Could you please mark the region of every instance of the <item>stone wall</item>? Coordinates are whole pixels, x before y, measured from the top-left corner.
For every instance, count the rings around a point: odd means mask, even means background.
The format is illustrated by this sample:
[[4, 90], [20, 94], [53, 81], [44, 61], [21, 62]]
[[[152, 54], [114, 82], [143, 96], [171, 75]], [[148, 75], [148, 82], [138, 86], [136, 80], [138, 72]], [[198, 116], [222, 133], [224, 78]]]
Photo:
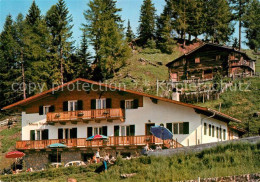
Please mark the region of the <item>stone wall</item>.
[[[34, 170], [39, 170], [47, 168], [51, 162], [49, 159], [49, 154], [57, 155], [57, 151], [56, 149], [50, 150], [49, 148], [46, 152], [46, 150], [32, 151], [24, 151], [26, 154], [24, 158], [24, 162], [25, 166], [26, 169], [31, 168]], [[64, 165], [69, 162], [74, 161], [83, 161], [83, 157], [81, 156], [84, 154], [93, 154], [97, 151], [97, 147], [96, 149], [76, 148], [78, 149], [59, 149], [59, 153], [61, 156], [61, 163]], [[135, 157], [141, 154], [141, 148], [132, 148], [134, 149], [128, 148], [110, 148], [106, 149], [101, 147], [100, 151], [100, 155], [101, 157], [106, 155], [106, 153], [110, 153], [108, 154], [113, 157], [117, 157], [118, 155], [127, 154], [131, 154], [129, 155]]]
[[199, 179], [199, 178], [195, 180], [188, 180], [184, 182], [259, 182], [260, 180], [260, 173], [256, 173], [258, 174], [253, 174], [239, 175], [235, 176], [219, 177], [209, 178]]
[[180, 153], [199, 152], [205, 149], [211, 148], [216, 146], [219, 145], [223, 145], [231, 143], [244, 142], [255, 143], [260, 142], [260, 136], [255, 136], [257, 137], [251, 137], [238, 139], [225, 141], [219, 142], [210, 143], [198, 145], [186, 147], [171, 149], [167, 149], [160, 151], [152, 151], [148, 152], [148, 155], [159, 156], [166, 156], [173, 155], [179, 153]]

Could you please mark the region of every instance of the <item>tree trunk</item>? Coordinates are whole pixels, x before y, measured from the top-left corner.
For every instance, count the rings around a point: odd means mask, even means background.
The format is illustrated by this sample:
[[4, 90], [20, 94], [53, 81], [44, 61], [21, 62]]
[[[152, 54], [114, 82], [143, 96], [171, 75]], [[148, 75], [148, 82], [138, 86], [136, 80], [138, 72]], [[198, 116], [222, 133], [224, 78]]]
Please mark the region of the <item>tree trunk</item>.
[[60, 51], [60, 68], [61, 80], [61, 84], [65, 83], [64, 82], [63, 73], [63, 51], [61, 46]]
[[21, 49], [21, 60], [22, 74], [23, 89], [23, 99], [26, 99], [26, 87], [25, 80], [24, 65], [23, 56], [23, 52]]
[[239, 50], [241, 50], [241, 31], [242, 27], [241, 18], [242, 14], [241, 13], [241, 9], [242, 3], [241, 5], [241, 0], [239, 2]]

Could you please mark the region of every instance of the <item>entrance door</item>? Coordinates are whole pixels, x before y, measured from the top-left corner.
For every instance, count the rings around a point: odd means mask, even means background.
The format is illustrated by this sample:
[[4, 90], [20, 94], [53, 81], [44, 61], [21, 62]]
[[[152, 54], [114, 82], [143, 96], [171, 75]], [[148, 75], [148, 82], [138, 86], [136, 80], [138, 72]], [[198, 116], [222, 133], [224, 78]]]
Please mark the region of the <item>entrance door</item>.
[[146, 124], [145, 125], [145, 135], [152, 135], [152, 133], [150, 131], [151, 127], [156, 125], [153, 123], [148, 123]]

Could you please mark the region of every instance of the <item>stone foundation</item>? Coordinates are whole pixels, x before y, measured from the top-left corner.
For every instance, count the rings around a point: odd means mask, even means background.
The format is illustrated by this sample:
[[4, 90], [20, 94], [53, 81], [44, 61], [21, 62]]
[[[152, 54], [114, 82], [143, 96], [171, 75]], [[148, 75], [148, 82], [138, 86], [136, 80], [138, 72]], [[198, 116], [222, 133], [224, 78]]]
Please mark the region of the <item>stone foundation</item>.
[[[38, 170], [45, 169], [52, 163], [49, 158], [49, 154], [56, 155], [57, 155], [57, 149], [45, 149], [47, 150], [42, 150], [24, 151], [25, 155], [24, 160], [25, 167], [26, 169], [31, 168], [34, 170]], [[97, 148], [95, 149], [78, 148], [74, 149], [59, 149], [58, 153], [61, 157], [61, 163], [64, 165], [69, 162], [74, 161], [82, 161], [86, 162], [88, 161], [84, 161], [83, 156], [84, 154], [88, 154], [90, 155], [94, 154], [97, 150]], [[100, 155], [101, 157], [105, 156], [106, 153], [110, 153], [108, 154], [113, 157], [117, 157], [119, 155], [124, 155], [122, 156], [130, 155], [131, 157], [135, 157], [140, 155], [142, 149], [140, 148], [132, 148], [134, 149], [128, 148], [111, 148], [107, 149], [103, 148], [100, 148]]]

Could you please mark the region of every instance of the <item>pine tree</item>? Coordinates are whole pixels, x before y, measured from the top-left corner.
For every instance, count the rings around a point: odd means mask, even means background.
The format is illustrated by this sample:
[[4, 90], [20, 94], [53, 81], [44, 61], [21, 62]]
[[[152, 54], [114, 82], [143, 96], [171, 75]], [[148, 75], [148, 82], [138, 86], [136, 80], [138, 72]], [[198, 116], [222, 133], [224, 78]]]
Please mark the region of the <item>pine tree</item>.
[[[42, 18], [40, 9], [38, 7], [35, 2], [33, 2], [24, 21], [18, 16], [15, 26], [17, 35], [17, 41], [19, 45], [20, 57], [21, 65], [24, 70], [22, 73], [22, 79], [24, 84], [30, 82], [44, 84], [44, 89], [47, 89], [48, 85], [51, 86], [50, 82], [51, 78], [50, 71], [51, 73], [51, 66], [49, 58], [50, 37], [45, 20]], [[26, 94], [33, 94], [41, 90], [34, 90], [36, 91]]]
[[204, 0], [190, 0], [188, 4], [188, 8], [187, 13], [188, 11], [188, 18], [187, 23], [188, 25], [187, 32], [189, 35], [189, 41], [191, 38], [191, 36], [194, 36], [196, 38], [203, 33], [205, 25], [203, 14], [203, 5]]
[[84, 14], [86, 21], [84, 28], [86, 31], [89, 41], [93, 46], [96, 53], [94, 63], [97, 66], [95, 70], [93, 79], [98, 80], [106, 78], [113, 76], [116, 70], [123, 66], [127, 57], [129, 56], [130, 52], [129, 48], [124, 39], [123, 27], [121, 18], [118, 13], [121, 9], [116, 8], [116, 1], [112, 0], [93, 0], [88, 3], [89, 8]]
[[128, 20], [128, 24], [127, 28], [126, 35], [127, 42], [132, 42], [135, 37], [134, 33], [133, 32], [130, 24], [130, 20]]
[[246, 10], [246, 12], [243, 18], [243, 24], [244, 24], [247, 41], [246, 43], [249, 47], [249, 48], [254, 50], [255, 52], [260, 51], [260, 34], [259, 29], [260, 31], [260, 2], [257, 0], [251, 0]]
[[225, 0], [209, 0], [204, 3], [204, 13], [206, 18], [205, 22], [206, 26], [205, 34], [211, 39], [213, 43], [223, 43], [227, 42], [234, 31], [234, 27], [231, 21], [232, 21], [232, 16], [231, 9], [229, 6], [228, 2]]
[[234, 17], [233, 18], [238, 21], [239, 25], [239, 51], [241, 48], [241, 44], [242, 40], [241, 36], [242, 32], [242, 25], [243, 27], [242, 22], [243, 16], [245, 13], [247, 5], [249, 1], [250, 0], [230, 0], [230, 4], [234, 12], [233, 15]]
[[28, 13], [26, 17], [26, 21], [29, 25], [33, 25], [38, 21], [42, 18], [41, 17], [40, 12], [41, 14], [39, 7], [36, 5], [35, 0], [34, 0], [30, 8], [29, 9]]
[[139, 21], [140, 23], [138, 30], [139, 34], [139, 37], [141, 41], [142, 45], [145, 45], [149, 39], [153, 39], [155, 38], [156, 22], [156, 16], [155, 14], [156, 10], [153, 3], [152, 4], [152, 0], [144, 0], [142, 5], [141, 8]]
[[158, 47], [162, 52], [169, 53], [169, 54], [173, 52], [174, 45], [176, 44], [176, 43], [173, 38], [172, 31], [173, 29], [171, 20], [170, 15], [168, 12], [167, 5], [164, 9], [163, 13], [157, 18], [157, 26], [156, 35]]
[[55, 80], [55, 77], [59, 77], [61, 85], [62, 84], [64, 83], [64, 73], [68, 73], [69, 74], [71, 72], [70, 67], [70, 63], [69, 56], [73, 48], [72, 46], [73, 44], [72, 37], [72, 33], [71, 28], [72, 30], [73, 25], [71, 25], [72, 21], [72, 17], [73, 16], [69, 15], [69, 11], [65, 4], [64, 0], [59, 0], [57, 4], [51, 7], [51, 8], [47, 13], [46, 18], [47, 26], [49, 27], [52, 37], [52, 46], [51, 50], [52, 54], [52, 59], [54, 59], [55, 71], [59, 66], [59, 76], [54, 76]]
[[[0, 35], [0, 66], [1, 64], [0, 71], [0, 97], [5, 99], [0, 99], [0, 107], [11, 103], [21, 99], [23, 94], [20, 92], [19, 87], [19, 80], [17, 80], [17, 77], [19, 77], [20, 69], [19, 64], [17, 60], [17, 43], [15, 40], [15, 33], [14, 22], [12, 19], [11, 15], [7, 15], [3, 29], [3, 30]], [[17, 83], [17, 87], [12, 88], [13, 83]]]
[[91, 55], [88, 50], [88, 42], [86, 32], [87, 31], [83, 29], [83, 33], [81, 43], [79, 49], [78, 49], [76, 54], [72, 59], [72, 64], [74, 68], [74, 78], [87, 78], [89, 79], [91, 75], [90, 76], [91, 70], [91, 63], [92, 59]]

